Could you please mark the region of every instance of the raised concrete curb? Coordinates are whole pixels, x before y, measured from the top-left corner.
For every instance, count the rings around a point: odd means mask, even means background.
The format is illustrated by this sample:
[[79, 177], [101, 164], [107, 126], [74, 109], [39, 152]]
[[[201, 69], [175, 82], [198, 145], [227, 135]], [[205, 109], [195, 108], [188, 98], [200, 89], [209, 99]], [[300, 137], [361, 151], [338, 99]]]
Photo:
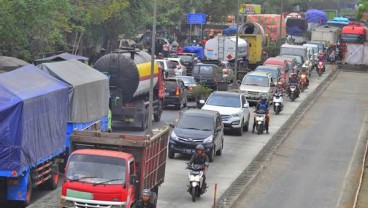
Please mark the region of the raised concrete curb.
[[238, 200], [241, 195], [246, 193], [248, 189], [256, 180], [259, 174], [261, 173], [268, 163], [274, 156], [278, 148], [283, 142], [290, 133], [294, 127], [308, 110], [314, 102], [323, 92], [336, 77], [340, 71], [340, 69], [335, 67], [336, 69], [332, 70], [330, 74], [306, 97], [287, 120], [280, 128], [271, 138], [252, 161], [237, 178], [230, 186], [220, 197], [217, 201], [217, 205], [216, 208], [230, 208]]

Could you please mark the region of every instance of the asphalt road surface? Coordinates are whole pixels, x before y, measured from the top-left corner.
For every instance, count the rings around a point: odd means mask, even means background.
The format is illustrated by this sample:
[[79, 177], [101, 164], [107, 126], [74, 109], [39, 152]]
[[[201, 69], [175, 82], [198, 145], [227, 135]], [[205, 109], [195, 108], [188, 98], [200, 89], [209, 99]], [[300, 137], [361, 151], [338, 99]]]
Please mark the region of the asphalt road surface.
[[[175, 159], [168, 159], [167, 162], [165, 182], [159, 189], [159, 195], [158, 208], [187, 208], [185, 207], [196, 208], [211, 207], [213, 203], [214, 189], [214, 185], [218, 183], [217, 198], [221, 195], [250, 163], [272, 136], [290, 116], [310, 92], [319, 85], [319, 83], [328, 75], [324, 74], [321, 78], [314, 73], [310, 82], [310, 86], [295, 102], [291, 102], [286, 98], [285, 107], [281, 114], [276, 116], [272, 112], [271, 117], [270, 134], [258, 135], [244, 132], [242, 137], [231, 135], [228, 131], [225, 137], [224, 151], [222, 156], [216, 156], [214, 162], [210, 164], [209, 171], [207, 175], [207, 181], [209, 188], [207, 192], [199, 199], [194, 204], [191, 200], [191, 196], [187, 192], [188, 177], [187, 179], [188, 170], [185, 170], [185, 162], [189, 160], [189, 157], [176, 154]], [[58, 207], [58, 200], [60, 196], [60, 186], [56, 191], [39, 192], [35, 193], [34, 202], [28, 207], [33, 208], [54, 208]], [[173, 110], [165, 110], [162, 117], [162, 121], [158, 123], [154, 123], [154, 127], [169, 123], [179, 117], [179, 111]], [[326, 73], [331, 72], [328, 66]]]
[[300, 122], [280, 147], [275, 157], [247, 193], [245, 193], [234, 207], [261, 208], [328, 208], [337, 207], [342, 195], [344, 184], [349, 183], [347, 175], [354, 161], [352, 161], [358, 145], [365, 139], [362, 133], [364, 131], [368, 106], [368, 92], [366, 88], [368, 81], [368, 74], [362, 73], [341, 72], [337, 78], [326, 90], [318, 100], [304, 116]]

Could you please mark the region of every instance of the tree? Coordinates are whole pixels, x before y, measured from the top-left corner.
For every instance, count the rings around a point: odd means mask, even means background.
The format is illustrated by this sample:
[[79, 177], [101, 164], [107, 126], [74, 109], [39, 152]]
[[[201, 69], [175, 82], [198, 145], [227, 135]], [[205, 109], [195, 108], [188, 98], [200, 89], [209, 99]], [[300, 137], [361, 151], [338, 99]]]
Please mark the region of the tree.
[[358, 19], [361, 19], [363, 17], [364, 13], [368, 12], [368, 0], [360, 0], [359, 3], [359, 4], [356, 15]]

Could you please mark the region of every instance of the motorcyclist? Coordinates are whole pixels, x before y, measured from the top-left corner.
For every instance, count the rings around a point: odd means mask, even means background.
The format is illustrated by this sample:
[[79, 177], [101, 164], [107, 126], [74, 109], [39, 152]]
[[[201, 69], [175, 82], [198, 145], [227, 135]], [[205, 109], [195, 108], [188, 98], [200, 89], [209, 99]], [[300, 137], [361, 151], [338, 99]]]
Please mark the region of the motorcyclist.
[[297, 96], [298, 98], [300, 93], [299, 84], [299, 80], [297, 76], [297, 74], [293, 73], [292, 75], [291, 73], [291, 77], [290, 75], [287, 91], [288, 95], [290, 93], [289, 88], [292, 85], [296, 86]]
[[308, 71], [304, 68], [303, 67], [299, 74], [299, 78], [301, 78], [304, 74], [304, 76], [306, 80], [307, 86], [309, 86], [309, 84]]
[[279, 82], [277, 82], [276, 88], [275, 88], [273, 93], [275, 94], [279, 94], [283, 95], [285, 92], [284, 87], [283, 89], [283, 84], [280, 80]]
[[[254, 112], [256, 113], [261, 110], [263, 110], [265, 112], [266, 116], [266, 126], [265, 124], [266, 133], [269, 134], [269, 124], [270, 120], [269, 111], [269, 105], [267, 101], [267, 97], [266, 96], [262, 96], [261, 99], [261, 101], [257, 103], [256, 107]], [[254, 119], [252, 133], [254, 133], [256, 125], [256, 121], [255, 120], [256, 116], [255, 114]]]
[[196, 147], [196, 153], [193, 155], [188, 163], [188, 169], [191, 165], [195, 164], [204, 166], [203, 175], [202, 191], [203, 189], [204, 191], [207, 187], [206, 180], [206, 173], [208, 169], [209, 163], [209, 159], [207, 155], [204, 151], [204, 147], [202, 144], [198, 144]]
[[144, 189], [142, 192], [142, 199], [141, 199], [134, 204], [133, 208], [156, 208], [156, 205], [155, 204], [151, 202], [151, 194], [152, 196], [150, 189]]

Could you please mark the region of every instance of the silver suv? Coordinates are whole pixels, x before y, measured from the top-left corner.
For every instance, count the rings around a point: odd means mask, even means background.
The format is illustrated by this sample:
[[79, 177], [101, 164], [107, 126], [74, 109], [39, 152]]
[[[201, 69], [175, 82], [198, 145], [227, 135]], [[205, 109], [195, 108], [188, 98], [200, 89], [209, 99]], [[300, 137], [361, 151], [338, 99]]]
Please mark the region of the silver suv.
[[269, 103], [272, 99], [272, 93], [275, 87], [275, 85], [273, 79], [272, 74], [268, 72], [251, 72], [247, 74], [246, 74], [243, 79], [239, 90], [243, 93], [244, 93], [248, 102], [252, 102], [255, 103], [259, 101], [261, 97], [261, 96], [265, 96], [269, 99], [268, 100]]

